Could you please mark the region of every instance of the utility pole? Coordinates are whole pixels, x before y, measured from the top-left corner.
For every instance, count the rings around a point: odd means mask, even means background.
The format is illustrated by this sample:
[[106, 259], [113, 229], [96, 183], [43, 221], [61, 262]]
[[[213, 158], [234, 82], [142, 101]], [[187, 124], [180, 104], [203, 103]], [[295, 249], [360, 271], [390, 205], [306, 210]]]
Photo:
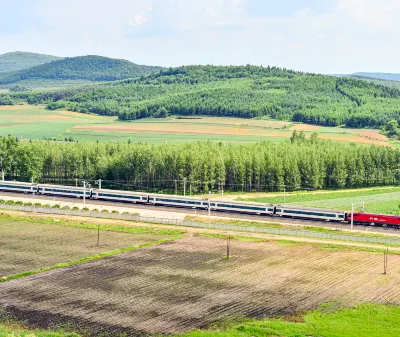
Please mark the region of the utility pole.
[[175, 195], [177, 195], [177, 180], [174, 180], [175, 186]]
[[286, 187], [284, 184], [284, 203], [286, 203]]
[[91, 186], [88, 182], [84, 181], [83, 182], [83, 201], [85, 206], [86, 202], [86, 188], [90, 189], [90, 185]]
[[83, 202], [85, 206], [86, 198], [86, 181], [83, 181]]
[[210, 200], [210, 198], [208, 198], [208, 213], [209, 223], [211, 222], [211, 218], [210, 220], [211, 215]]
[[384, 250], [384, 275], [388, 274], [387, 273], [388, 261], [388, 246], [385, 252]]
[[186, 196], [186, 184], [187, 178], [185, 177], [183, 178], [184, 186], [184, 196]]
[[365, 213], [365, 203], [363, 200], [362, 205], [362, 213]]
[[354, 216], [354, 204], [352, 203], [351, 218], [351, 231], [353, 231]]
[[95, 180], [95, 185], [96, 183], [99, 187], [99, 190], [101, 190], [102, 186], [102, 180], [100, 179], [96, 181]]
[[231, 241], [230, 236], [230, 234], [228, 234], [227, 241], [227, 254], [226, 259], [229, 260], [230, 256], [230, 239]]
[[33, 210], [35, 214], [35, 199], [34, 198], [35, 192], [33, 189], [32, 193], [32, 197], [33, 201], [32, 206], [33, 204]]
[[98, 229], [97, 242], [97, 247], [99, 247], [100, 243], [100, 225], [98, 225]]
[[78, 187], [78, 178], [75, 178], [76, 183], [76, 187]]

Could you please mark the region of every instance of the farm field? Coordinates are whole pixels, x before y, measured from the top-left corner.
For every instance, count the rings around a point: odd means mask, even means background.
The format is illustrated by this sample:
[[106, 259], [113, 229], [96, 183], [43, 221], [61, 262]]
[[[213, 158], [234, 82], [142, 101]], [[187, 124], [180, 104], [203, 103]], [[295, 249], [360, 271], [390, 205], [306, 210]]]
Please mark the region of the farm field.
[[225, 260], [226, 240], [193, 236], [178, 240], [116, 255], [67, 268], [9, 281], [0, 285], [0, 307], [34, 327], [63, 326], [78, 327], [93, 335], [116, 335], [122, 331], [130, 335], [150, 333], [181, 333], [194, 328], [206, 328], [215, 323], [231, 321], [243, 318], [261, 318], [295, 314], [308, 310], [313, 310], [330, 301], [338, 302], [340, 309], [364, 303], [382, 303], [400, 304], [400, 275], [394, 266], [399, 265], [400, 255], [389, 255], [389, 270], [387, 275], [382, 275], [382, 254], [305, 244], [270, 242], [265, 241], [259, 242], [232, 241], [230, 260]]
[[88, 227], [81, 224], [69, 225], [58, 224], [54, 221], [28, 220], [5, 217], [0, 217], [0, 231], [1, 235], [0, 242], [0, 278], [37, 270], [41, 268], [47, 268], [62, 263], [74, 261], [88, 256], [92, 256], [106, 252], [165, 239], [168, 235], [162, 234], [143, 228], [138, 228], [135, 234], [124, 232], [105, 230], [100, 230], [100, 244], [97, 248], [97, 226]]
[[388, 188], [373, 188], [369, 189], [328, 191], [312, 192], [274, 193], [269, 196], [268, 193], [251, 196], [243, 195], [235, 198], [234, 195], [229, 196], [238, 200], [280, 204], [291, 204], [300, 206], [329, 208], [343, 210], [351, 210], [351, 204], [354, 203], [355, 210], [361, 211], [363, 201], [367, 212], [390, 214], [400, 214], [399, 204], [400, 200], [400, 187], [390, 187]]
[[71, 137], [75, 140], [100, 141], [124, 141], [156, 143], [165, 142], [177, 143], [190, 141], [207, 140], [239, 143], [258, 142], [267, 140], [282, 141], [289, 138], [295, 130], [302, 130], [308, 135], [314, 132], [319, 132], [320, 138], [346, 142], [355, 142], [366, 144], [387, 145], [391, 144], [385, 136], [379, 134], [379, 130], [333, 128], [302, 124], [294, 124], [288, 122], [264, 119], [247, 119], [223, 117], [203, 117], [190, 119], [170, 117], [166, 119], [147, 119], [130, 122], [119, 122], [116, 117], [112, 117], [84, 114], [66, 111], [50, 111], [41, 106], [21, 105], [23, 106], [0, 106], [0, 137], [9, 135], [30, 139], [39, 139], [48, 138], [60, 140]]
[[[252, 321], [224, 328], [208, 330], [195, 330], [184, 334], [183, 337], [226, 337], [239, 336], [243, 337], [266, 336], [275, 336], [288, 337], [297, 336], [301, 337], [305, 336], [336, 337], [351, 337], [358, 336], [381, 337], [390, 337], [400, 335], [400, 329], [398, 323], [400, 316], [400, 308], [396, 306], [386, 305], [361, 305], [354, 308], [346, 309], [342, 309], [338, 308], [338, 303], [332, 302], [322, 306], [316, 310], [302, 315], [278, 319], [268, 320]], [[25, 328], [18, 326], [0, 323], [0, 336], [5, 336], [22, 337], [28, 335], [38, 337], [79, 337], [77, 334], [60, 331], [29, 330]]]

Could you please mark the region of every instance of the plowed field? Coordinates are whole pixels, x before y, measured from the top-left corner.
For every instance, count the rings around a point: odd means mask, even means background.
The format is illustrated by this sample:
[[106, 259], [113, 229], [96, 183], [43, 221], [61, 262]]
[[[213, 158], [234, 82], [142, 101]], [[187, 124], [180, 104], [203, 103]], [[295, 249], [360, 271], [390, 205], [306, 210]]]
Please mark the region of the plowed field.
[[111, 231], [100, 231], [100, 244], [97, 248], [97, 230], [59, 225], [53, 225], [29, 222], [15, 221], [8, 219], [0, 219], [0, 277], [14, 275], [25, 272], [33, 271], [42, 268], [50, 267], [60, 263], [65, 263], [116, 249], [120, 249], [163, 239], [166, 236], [153, 234], [135, 234]]
[[113, 335], [123, 331], [130, 335], [137, 335], [145, 333], [175, 333], [194, 328], [206, 327], [215, 322], [244, 316], [257, 318], [292, 313], [313, 308], [330, 300], [338, 300], [344, 305], [352, 305], [362, 302], [371, 302], [400, 304], [400, 275], [394, 266], [400, 266], [400, 256], [389, 256], [389, 275], [382, 275], [383, 256], [379, 254], [356, 251], [335, 251], [309, 245], [283, 245], [276, 242], [232, 242], [230, 261], [225, 259], [226, 241], [214, 238], [188, 237], [174, 242], [149, 247], [78, 265], [61, 270], [56, 270], [0, 284], [0, 308], [5, 309], [34, 326], [63, 325], [78, 327], [94, 335]]

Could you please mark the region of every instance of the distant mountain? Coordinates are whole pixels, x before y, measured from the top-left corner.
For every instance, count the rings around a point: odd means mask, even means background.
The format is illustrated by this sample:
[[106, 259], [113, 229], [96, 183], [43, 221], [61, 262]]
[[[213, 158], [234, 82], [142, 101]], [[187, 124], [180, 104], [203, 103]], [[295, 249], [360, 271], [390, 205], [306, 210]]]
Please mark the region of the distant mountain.
[[12, 52], [0, 55], [0, 72], [11, 71], [26, 69], [47, 63], [53, 61], [63, 59], [60, 57], [55, 56], [33, 53], [16, 51], [18, 52]]
[[157, 67], [135, 64], [129, 61], [98, 56], [82, 56], [67, 58], [40, 65], [32, 68], [16, 71], [0, 73], [0, 84], [4, 85], [9, 84], [18, 84], [23, 81], [40, 80], [64, 81], [65, 80], [106, 81], [114, 81], [129, 78], [133, 78], [159, 71], [162, 67]]
[[369, 78], [385, 80], [390, 81], [400, 81], [400, 74], [398, 73], [383, 73], [363, 72], [356, 72], [358, 73], [354, 73], [350, 76], [359, 77], [365, 77]]

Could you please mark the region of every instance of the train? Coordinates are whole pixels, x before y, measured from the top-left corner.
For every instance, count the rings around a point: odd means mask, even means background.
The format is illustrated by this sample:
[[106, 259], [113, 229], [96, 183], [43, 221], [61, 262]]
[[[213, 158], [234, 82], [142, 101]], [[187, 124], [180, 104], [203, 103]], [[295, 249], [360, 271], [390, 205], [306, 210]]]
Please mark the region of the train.
[[0, 181], [0, 190], [3, 191], [36, 194], [65, 197], [80, 198], [84, 197], [88, 199], [115, 202], [119, 202], [178, 207], [206, 210], [221, 212], [230, 212], [255, 215], [321, 221], [349, 223], [353, 220], [353, 224], [391, 227], [394, 228], [400, 228], [400, 217], [392, 215], [376, 214], [360, 212], [348, 212], [340, 210], [283, 205], [269, 204], [264, 203], [218, 200], [194, 197], [173, 195], [157, 194], [129, 191], [76, 187], [56, 185], [27, 183], [11, 181]]

